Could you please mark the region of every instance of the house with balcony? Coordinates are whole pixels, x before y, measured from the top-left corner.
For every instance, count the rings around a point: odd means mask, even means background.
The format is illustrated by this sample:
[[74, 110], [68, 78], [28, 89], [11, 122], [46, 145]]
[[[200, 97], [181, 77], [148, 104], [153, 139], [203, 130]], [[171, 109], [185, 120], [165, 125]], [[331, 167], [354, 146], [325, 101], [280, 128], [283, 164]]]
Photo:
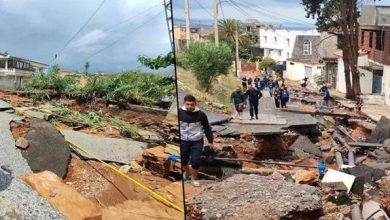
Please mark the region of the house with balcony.
[[0, 89], [9, 90], [14, 90], [21, 87], [25, 81], [27, 79], [32, 76], [32, 74], [40, 72], [44, 72], [48, 70], [48, 65], [38, 62], [27, 59], [11, 56], [7, 53], [0, 53]]
[[[359, 36], [359, 46], [358, 69], [361, 74], [360, 81], [361, 87], [361, 91], [367, 103], [383, 104], [390, 105], [390, 6], [385, 6], [366, 5], [362, 6], [361, 15], [359, 18], [360, 29]], [[344, 65], [342, 58], [342, 53], [338, 52], [339, 59], [338, 61], [337, 90], [344, 93], [346, 92], [345, 86]]]

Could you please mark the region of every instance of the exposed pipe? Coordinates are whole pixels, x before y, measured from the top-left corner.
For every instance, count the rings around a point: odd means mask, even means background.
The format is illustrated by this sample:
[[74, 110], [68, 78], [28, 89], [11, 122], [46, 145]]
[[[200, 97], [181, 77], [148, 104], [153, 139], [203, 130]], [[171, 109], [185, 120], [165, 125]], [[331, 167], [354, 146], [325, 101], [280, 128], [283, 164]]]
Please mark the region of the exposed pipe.
[[344, 164], [343, 159], [341, 153], [337, 151], [335, 154], [337, 164], [339, 169], [341, 169], [341, 168]]
[[353, 151], [349, 151], [348, 154], [348, 165], [353, 166], [355, 166], [355, 162], [354, 153]]

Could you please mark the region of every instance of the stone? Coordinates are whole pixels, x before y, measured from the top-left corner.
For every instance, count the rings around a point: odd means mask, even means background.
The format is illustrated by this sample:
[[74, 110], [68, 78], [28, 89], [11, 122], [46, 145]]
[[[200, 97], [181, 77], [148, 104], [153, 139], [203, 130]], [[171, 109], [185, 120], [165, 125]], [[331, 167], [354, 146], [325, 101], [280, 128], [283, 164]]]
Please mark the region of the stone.
[[386, 170], [386, 169], [390, 169], [390, 163], [386, 163], [370, 162], [365, 162], [364, 164], [368, 166], [369, 167], [377, 169]]
[[374, 152], [376, 156], [377, 161], [384, 162], [386, 162], [390, 160], [390, 154], [386, 151], [383, 149], [377, 149], [375, 150], [374, 151]]
[[346, 169], [346, 172], [356, 177], [353, 185], [351, 190], [354, 194], [358, 195], [362, 195], [364, 191], [364, 185], [365, 183], [369, 183], [373, 184], [374, 182], [378, 180], [382, 177], [385, 176], [385, 171], [381, 169], [373, 168], [363, 164], [356, 166], [355, 167]]
[[22, 149], [27, 149], [29, 147], [29, 143], [24, 137], [20, 137], [15, 143], [15, 146]]
[[295, 176], [295, 183], [306, 184], [313, 184], [318, 182], [319, 180], [319, 175], [317, 171], [315, 170], [299, 170], [295, 173], [294, 178]]
[[390, 138], [390, 119], [384, 116], [382, 116], [378, 122], [375, 128], [372, 132], [368, 139], [368, 142], [379, 143], [383, 143], [383, 141], [389, 138]]
[[336, 191], [347, 191], [348, 189], [343, 182], [321, 182], [320, 185], [322, 189], [326, 188], [330, 189], [329, 188]]
[[124, 173], [128, 173], [130, 171], [131, 167], [130, 165], [124, 165], [120, 167], [119, 170]]
[[322, 153], [318, 147], [310, 141], [310, 139], [306, 136], [299, 136], [297, 140], [289, 147], [289, 150], [300, 149], [307, 153], [320, 157], [322, 156]]
[[67, 172], [68, 164], [70, 157], [70, 150], [69, 145], [64, 138], [49, 122], [39, 119], [34, 118], [30, 120], [30, 128], [28, 132], [25, 137], [29, 143], [29, 147], [25, 150], [21, 152], [23, 157], [27, 160], [28, 164], [33, 172], [49, 171], [53, 172], [62, 178], [64, 178]]
[[276, 171], [274, 171], [271, 175], [267, 176], [267, 179], [276, 180], [285, 180], [285, 177], [283, 175]]
[[310, 158], [312, 156], [309, 154], [304, 152], [303, 150], [299, 149], [294, 149], [293, 155], [292, 155], [294, 159], [303, 160]]
[[40, 195], [45, 198], [52, 205], [56, 208], [62, 213], [69, 219], [84, 219], [101, 216], [100, 211], [98, 206], [90, 200], [86, 198], [74, 189], [63, 182], [61, 178], [54, 173], [49, 171], [46, 171], [38, 173], [20, 177], [25, 182]]
[[130, 170], [134, 172], [139, 172], [143, 171], [143, 167], [139, 165], [136, 161], [135, 162], [134, 160], [130, 162]]

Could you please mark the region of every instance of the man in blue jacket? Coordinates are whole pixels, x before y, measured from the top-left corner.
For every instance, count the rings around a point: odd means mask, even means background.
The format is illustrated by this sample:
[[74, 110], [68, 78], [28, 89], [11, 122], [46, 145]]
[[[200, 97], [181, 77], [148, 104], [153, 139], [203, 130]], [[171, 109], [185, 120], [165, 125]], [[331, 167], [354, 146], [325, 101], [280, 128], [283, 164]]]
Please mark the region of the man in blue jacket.
[[[186, 95], [184, 98], [184, 103], [183, 107], [179, 109], [178, 116], [179, 114], [180, 128], [180, 142], [181, 158], [181, 162], [184, 172], [183, 179], [187, 180], [188, 174], [191, 174], [191, 181], [192, 185], [196, 187], [200, 185], [198, 181], [197, 182], [198, 171], [200, 167], [200, 160], [204, 145], [204, 137], [205, 135], [210, 146], [214, 145], [213, 144], [213, 134], [206, 114], [197, 107], [196, 98], [191, 95]], [[191, 170], [189, 164], [191, 161]]]
[[321, 89], [322, 94], [323, 98], [322, 102], [320, 104], [320, 109], [322, 109], [325, 105], [327, 109], [328, 108], [329, 108], [328, 104], [329, 104], [330, 97], [330, 93], [328, 88], [326, 87], [328, 86], [323, 86]]

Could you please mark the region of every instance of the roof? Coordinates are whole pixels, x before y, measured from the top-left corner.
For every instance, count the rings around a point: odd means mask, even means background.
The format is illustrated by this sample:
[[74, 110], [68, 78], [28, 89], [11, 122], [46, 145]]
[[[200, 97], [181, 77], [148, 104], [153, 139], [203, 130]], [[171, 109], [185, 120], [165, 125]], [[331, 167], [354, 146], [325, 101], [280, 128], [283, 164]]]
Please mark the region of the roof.
[[[9, 59], [10, 58], [23, 60], [28, 62], [32, 62], [38, 64], [46, 66], [50, 66], [47, 64], [45, 64], [41, 62], [35, 61], [29, 59], [23, 58], [12, 56], [8, 55], [10, 54], [1, 53], [0, 51], [0, 55], [5, 56], [3, 59], [5, 58]], [[1, 57], [0, 59], [2, 59]]]
[[[312, 56], [316, 54], [314, 53], [313, 52], [317, 50], [316, 49], [315, 45], [317, 45], [318, 44], [320, 40], [320, 36], [310, 35], [297, 35], [295, 40], [294, 47], [292, 53], [291, 59], [294, 60], [311, 60], [314, 58], [316, 58]], [[303, 45], [305, 41], [310, 41], [312, 46], [312, 51], [312, 55], [304, 55], [303, 52]]]
[[[334, 52], [334, 55], [338, 57], [343, 57], [343, 52], [342, 50], [338, 50]], [[364, 49], [359, 49], [358, 53], [359, 55], [360, 56], [368, 54], [368, 51], [362, 50]]]

